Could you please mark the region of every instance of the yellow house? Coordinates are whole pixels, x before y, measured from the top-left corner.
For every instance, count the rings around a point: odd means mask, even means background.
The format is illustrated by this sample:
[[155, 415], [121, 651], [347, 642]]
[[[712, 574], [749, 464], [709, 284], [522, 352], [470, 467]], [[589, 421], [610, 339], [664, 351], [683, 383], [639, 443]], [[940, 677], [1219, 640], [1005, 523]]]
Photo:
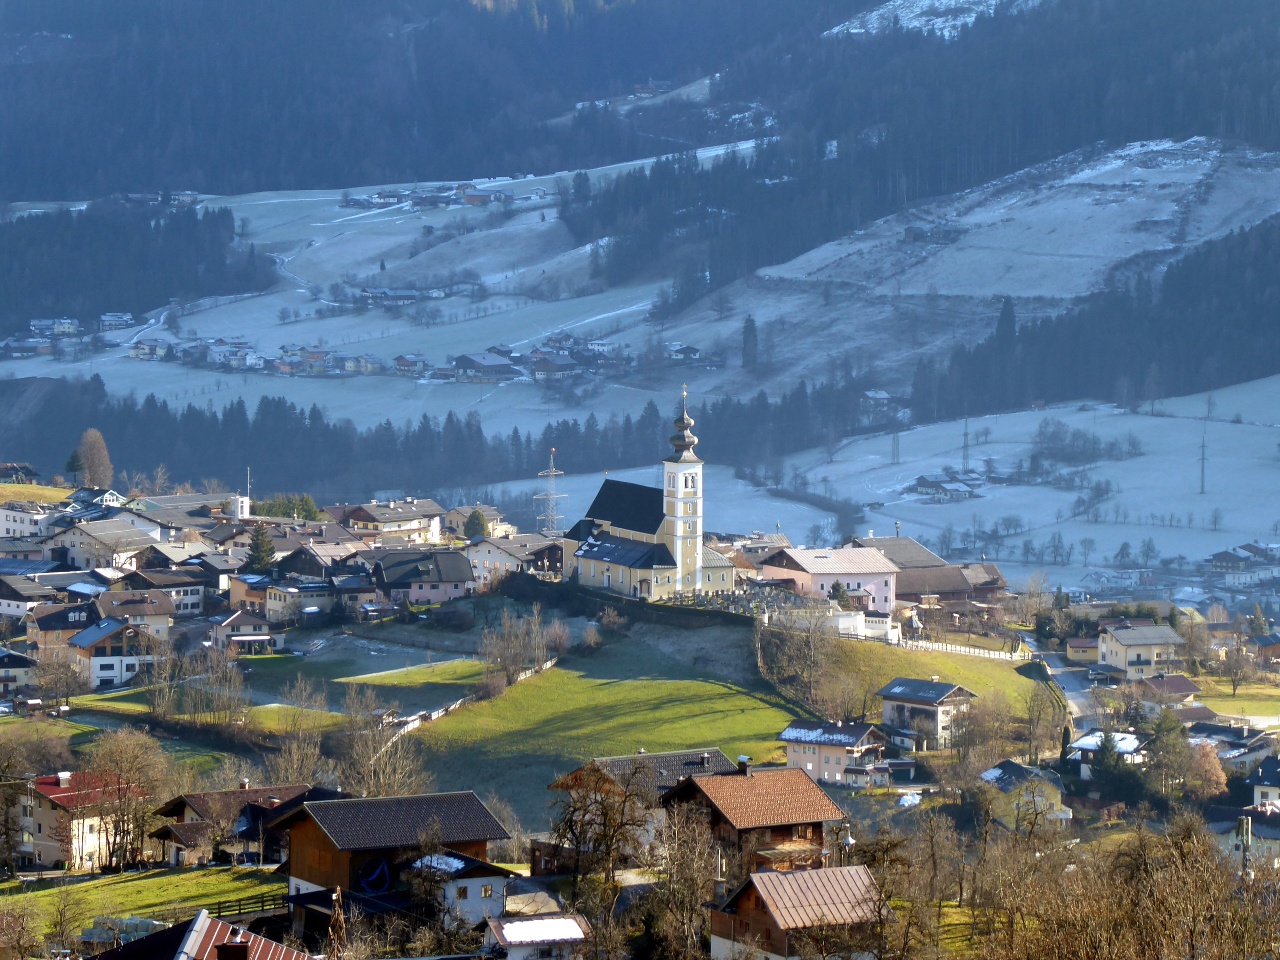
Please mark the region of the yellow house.
[[1126, 622], [1103, 629], [1099, 641], [1098, 664], [1112, 673], [1123, 675], [1126, 680], [1133, 681], [1175, 670], [1180, 662], [1186, 642], [1168, 625], [1153, 625], [1132, 626]]
[[1068, 661], [1075, 663], [1093, 664], [1098, 662], [1099, 652], [1099, 642], [1098, 638], [1078, 637], [1068, 638], [1066, 645], [1066, 653]]
[[[583, 585], [641, 599], [662, 599], [682, 593], [706, 592], [721, 585], [704, 580], [703, 509], [703, 463], [693, 451], [699, 439], [691, 433], [694, 422], [685, 408], [675, 422], [676, 433], [670, 440], [674, 452], [663, 461], [663, 488], [605, 479], [586, 516], [564, 535], [563, 549], [565, 573]], [[725, 583], [731, 590], [734, 577], [714, 559], [717, 575], [723, 574]]]
[[1011, 760], [1006, 760], [981, 774], [979, 779], [993, 788], [994, 796], [991, 809], [992, 818], [1003, 827], [1016, 833], [1030, 833], [1050, 828], [1063, 829], [1072, 818], [1072, 810], [1062, 804], [1063, 785], [1057, 773], [1026, 766]]

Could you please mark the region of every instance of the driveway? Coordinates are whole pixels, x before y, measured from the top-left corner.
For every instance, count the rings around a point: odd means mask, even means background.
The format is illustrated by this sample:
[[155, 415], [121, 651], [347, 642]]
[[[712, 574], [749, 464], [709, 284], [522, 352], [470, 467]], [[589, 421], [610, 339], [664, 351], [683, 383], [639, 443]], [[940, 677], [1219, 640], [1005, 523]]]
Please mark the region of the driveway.
[[1065, 654], [1055, 653], [1043, 653], [1042, 657], [1054, 682], [1059, 686], [1066, 698], [1073, 718], [1080, 719], [1089, 717], [1092, 713], [1092, 705], [1089, 694], [1093, 684], [1088, 678], [1088, 666], [1070, 663]]

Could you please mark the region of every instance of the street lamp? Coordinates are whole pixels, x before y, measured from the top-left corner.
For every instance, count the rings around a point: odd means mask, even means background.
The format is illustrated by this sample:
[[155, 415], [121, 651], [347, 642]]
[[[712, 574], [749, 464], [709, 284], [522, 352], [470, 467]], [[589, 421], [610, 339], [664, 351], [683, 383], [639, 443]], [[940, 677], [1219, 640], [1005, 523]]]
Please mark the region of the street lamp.
[[839, 850], [839, 860], [841, 866], [848, 866], [852, 860], [855, 846], [855, 840], [850, 822], [846, 819], [841, 822], [840, 827], [837, 832], [837, 843]]

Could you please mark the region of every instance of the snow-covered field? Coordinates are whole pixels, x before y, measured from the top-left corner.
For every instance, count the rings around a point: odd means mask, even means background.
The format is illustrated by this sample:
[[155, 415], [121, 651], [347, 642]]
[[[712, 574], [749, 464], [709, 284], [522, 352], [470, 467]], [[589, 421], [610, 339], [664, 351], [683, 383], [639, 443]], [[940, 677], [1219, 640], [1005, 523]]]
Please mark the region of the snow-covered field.
[[971, 25], [979, 16], [990, 16], [1002, 7], [1016, 12], [1037, 6], [1042, 0], [890, 0], [845, 23], [831, 29], [825, 35], [830, 36], [884, 33], [893, 28], [895, 22], [907, 30], [936, 33], [948, 38], [954, 38], [962, 27]]
[[[978, 188], [881, 220], [849, 237], [821, 246], [787, 263], [759, 271], [766, 278], [857, 284], [871, 297], [954, 296], [1073, 299], [1097, 289], [1115, 272], [1139, 257], [1144, 266], [1169, 259], [1189, 247], [1280, 213], [1280, 155], [1255, 153], [1199, 138], [1183, 142], [1157, 141], [1133, 144], [1103, 153], [1075, 153]], [[953, 242], [905, 241], [907, 229], [955, 231]]]
[[[986, 529], [1005, 516], [1019, 516], [1027, 529], [1007, 537], [998, 562], [1014, 582], [1035, 570], [1046, 570], [1054, 584], [1075, 585], [1087, 572], [1079, 543], [1087, 537], [1097, 544], [1089, 564], [1099, 566], [1127, 541], [1136, 555], [1143, 540], [1151, 539], [1163, 558], [1182, 556], [1194, 562], [1228, 546], [1257, 539], [1274, 543], [1280, 510], [1275, 491], [1280, 488], [1280, 431], [1274, 411], [1264, 422], [1230, 422], [1239, 411], [1275, 409], [1280, 396], [1280, 377], [1216, 393], [1214, 419], [1205, 422], [1205, 395], [1175, 399], [1156, 406], [1158, 415], [1128, 413], [1106, 405], [1075, 405], [970, 419], [970, 466], [982, 472], [989, 457], [997, 471], [1010, 470], [1030, 456], [1032, 434], [1047, 416], [1107, 439], [1124, 439], [1131, 432], [1140, 438], [1145, 454], [1128, 460], [1098, 463], [1087, 468], [1092, 479], [1113, 481], [1119, 492], [1104, 504], [1102, 522], [1068, 518], [1079, 491], [1065, 492], [1045, 486], [986, 485], [977, 499], [940, 505], [901, 492], [916, 476], [962, 466], [964, 424], [955, 422], [917, 427], [900, 434], [900, 464], [891, 463], [891, 439], [886, 436], [851, 441], [841, 446], [832, 460], [817, 451], [792, 459], [816, 488], [864, 502], [881, 502], [883, 507], [869, 511], [866, 527], [882, 535], [892, 533], [895, 521], [901, 523], [902, 534], [932, 541], [950, 524], [959, 536], [976, 523]], [[1022, 541], [1044, 544], [1057, 531], [1076, 550], [1069, 566], [1043, 562], [1021, 563]], [[1206, 494], [1199, 494], [1201, 436], [1207, 441]], [[979, 444], [971, 438], [989, 428], [990, 440]], [[1211, 529], [1214, 511], [1221, 511], [1220, 530]]]

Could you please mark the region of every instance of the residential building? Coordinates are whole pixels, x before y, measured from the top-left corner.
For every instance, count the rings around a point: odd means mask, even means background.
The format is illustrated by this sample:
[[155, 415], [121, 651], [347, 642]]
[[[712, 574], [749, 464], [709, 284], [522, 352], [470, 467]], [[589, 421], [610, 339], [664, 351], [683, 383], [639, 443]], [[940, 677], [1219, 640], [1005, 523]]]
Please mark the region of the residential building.
[[[1274, 755], [1277, 749], [1276, 737], [1268, 731], [1246, 725], [1238, 726], [1213, 722], [1214, 718], [1206, 719], [1199, 719], [1187, 725], [1187, 733], [1190, 743], [1208, 743], [1214, 748], [1224, 769], [1228, 774], [1247, 775], [1266, 758]], [[1190, 712], [1186, 708], [1176, 711], [1180, 717]], [[1280, 799], [1279, 793], [1272, 799]]]
[[453, 368], [456, 380], [460, 382], [472, 382], [487, 383], [513, 379], [520, 376], [520, 371], [506, 358], [491, 353], [475, 353], [458, 356], [453, 362]]
[[0, 615], [16, 620], [22, 620], [32, 609], [58, 599], [58, 592], [51, 587], [24, 576], [0, 576]]
[[41, 651], [48, 649], [58, 650], [62, 648], [69, 637], [81, 631], [99, 619], [98, 612], [91, 602], [79, 603], [48, 603], [35, 606], [24, 617], [27, 640]]
[[430, 834], [443, 851], [487, 861], [488, 842], [509, 839], [508, 833], [472, 791], [401, 797], [333, 800], [307, 803], [272, 822], [271, 826], [289, 831], [289, 901], [293, 907], [294, 930], [298, 935], [308, 930], [321, 934], [328, 929], [332, 889], [340, 886], [344, 896], [369, 913], [381, 913], [398, 904], [407, 909], [411, 902], [399, 879], [404, 865], [420, 859], [423, 836]]
[[729, 850], [750, 853], [754, 867], [778, 870], [809, 869], [822, 866], [825, 858], [823, 843], [825, 825], [843, 820], [844, 813], [803, 770], [793, 768], [752, 770], [746, 758], [740, 758], [740, 774], [693, 776], [683, 781], [667, 793], [663, 801], [666, 805], [689, 804], [706, 812], [713, 837]]
[[1067, 640], [1065, 645], [1067, 660], [1073, 663], [1093, 664], [1098, 662], [1099, 639], [1095, 637], [1072, 637]]
[[[280, 858], [282, 834], [266, 827], [268, 821], [277, 819], [306, 800], [320, 800], [321, 796], [311, 796], [313, 789], [307, 784], [295, 784], [252, 787], [246, 779], [237, 789], [184, 793], [172, 798], [154, 810], [154, 815], [171, 821], [150, 832], [149, 837], [161, 842], [163, 859], [173, 867], [193, 865], [201, 858], [212, 859], [215, 834], [220, 845], [232, 853], [256, 850], [263, 862], [278, 862]], [[330, 796], [333, 791], [322, 791]]]
[[494, 506], [477, 502], [472, 505], [460, 505], [448, 511], [442, 521], [444, 530], [454, 537], [460, 539], [475, 539], [466, 537], [465, 528], [472, 513], [478, 511], [484, 519], [486, 526], [486, 537], [496, 539], [506, 538], [518, 534], [518, 528], [507, 522], [499, 510]]
[[6, 647], [0, 647], [0, 693], [8, 695], [19, 689], [31, 687], [38, 664], [36, 659], [25, 654], [18, 653]]
[[884, 723], [923, 741], [924, 748], [950, 746], [954, 721], [957, 715], [967, 711], [976, 694], [958, 685], [940, 681], [936, 676], [927, 681], [907, 678], [896, 678], [876, 692], [882, 701], [882, 717]]
[[0, 508], [0, 527], [5, 537], [25, 538], [45, 536], [49, 531], [51, 521], [56, 517], [61, 516], [66, 512], [51, 505], [25, 501], [9, 501]]
[[335, 598], [332, 585], [328, 580], [289, 575], [264, 583], [264, 599], [260, 614], [271, 624], [296, 623], [303, 618], [323, 614], [332, 608]]
[[[1080, 761], [1080, 776], [1082, 780], [1089, 780], [1093, 778], [1092, 768], [1096, 757], [1108, 732], [1096, 728], [1068, 745], [1068, 758]], [[1146, 757], [1143, 751], [1146, 742], [1133, 733], [1123, 732], [1111, 732], [1110, 735], [1120, 762], [1132, 764], [1141, 764]]]
[[390, 602], [407, 601], [414, 604], [434, 604], [466, 596], [473, 592], [476, 578], [471, 565], [464, 553], [445, 550], [396, 549], [376, 551], [370, 555], [374, 560], [372, 575], [379, 592]]
[[777, 551], [763, 560], [760, 569], [761, 578], [789, 584], [795, 592], [807, 596], [826, 599], [838, 581], [850, 597], [864, 590], [866, 609], [890, 615], [894, 612], [897, 599], [896, 583], [899, 571], [896, 565], [876, 549], [846, 547], [827, 550], [817, 550], [788, 547]]
[[484, 943], [486, 952], [512, 960], [570, 960], [583, 955], [584, 942], [592, 931], [585, 917], [577, 914], [544, 914], [530, 917], [491, 918], [487, 921]]
[[173, 603], [165, 592], [158, 590], [113, 590], [98, 594], [92, 602], [98, 619], [113, 617], [146, 630], [149, 635], [162, 642], [167, 642], [176, 610]]
[[127, 684], [135, 678], [140, 668], [154, 662], [163, 644], [144, 628], [136, 627], [117, 617], [106, 617], [68, 638], [66, 654], [90, 687], [97, 688]]
[[1166, 625], [1136, 626], [1126, 623], [1104, 628], [1099, 637], [1099, 667], [1130, 681], [1134, 681], [1175, 670], [1180, 663], [1186, 643], [1172, 628]]
[[853, 941], [847, 954], [851, 957], [871, 954], [856, 948], [858, 928], [866, 928], [868, 948], [873, 941], [872, 928], [889, 908], [868, 868], [860, 865], [817, 869], [793, 873], [761, 872], [751, 874], [746, 881], [710, 910], [710, 960], [732, 960], [748, 955], [759, 956], [764, 960], [791, 960], [809, 955], [808, 936], [826, 928], [834, 928]]
[[102, 815], [111, 809], [114, 781], [107, 774], [91, 771], [60, 773], [29, 778], [26, 794], [19, 802], [23, 837], [17, 854], [28, 866], [68, 864], [75, 870], [107, 865], [109, 846]]
[[1253, 790], [1253, 801], [1255, 805], [1271, 803], [1280, 803], [1280, 759], [1274, 756], [1266, 756], [1246, 779], [1245, 783]]
[[1154, 715], [1164, 707], [1175, 709], [1194, 705], [1196, 697], [1202, 693], [1202, 688], [1187, 677], [1180, 674], [1170, 674], [1145, 678], [1136, 684], [1137, 691], [1148, 713]]
[[117, 946], [95, 955], [95, 960], [312, 960], [309, 954], [283, 945], [234, 924], [215, 918], [203, 907], [193, 919], [177, 923], [167, 928]]
[[218, 620], [210, 628], [207, 639], [220, 650], [230, 649], [236, 654], [264, 653], [283, 649], [283, 636], [273, 636], [267, 619], [246, 609], [238, 609]]
[[158, 541], [159, 537], [137, 528], [124, 520], [106, 519], [83, 522], [65, 529], [49, 533], [44, 540], [46, 558], [80, 569], [111, 568], [134, 569], [136, 565], [134, 559], [137, 554]]
[[1209, 832], [1215, 839], [1227, 863], [1236, 869], [1247, 870], [1259, 867], [1269, 870], [1280, 869], [1280, 816], [1273, 802], [1244, 808], [1211, 806], [1205, 812], [1204, 819]]
[[1072, 811], [1062, 803], [1063, 782], [1056, 772], [1023, 765], [1012, 760], [1005, 760], [980, 774], [980, 779], [995, 792], [990, 809], [994, 820], [1010, 831], [1030, 834], [1048, 827], [1064, 829], [1072, 818]]
[[865, 768], [879, 763], [889, 742], [887, 736], [873, 724], [793, 720], [778, 738], [785, 746], [788, 767], [801, 769], [814, 781], [846, 785], [852, 784], [845, 776], [849, 768]]
[[566, 572], [582, 585], [643, 599], [657, 599], [703, 591], [703, 463], [693, 451], [699, 439], [691, 433], [694, 422], [682, 405], [682, 413], [675, 421], [676, 433], [670, 439], [674, 452], [662, 462], [664, 481], [662, 489], [606, 479], [584, 517], [564, 535]]
[[174, 616], [180, 618], [202, 616], [205, 612], [205, 595], [209, 577], [197, 567], [192, 566], [185, 569], [163, 570], [153, 569], [139, 570], [130, 574], [125, 581], [129, 586], [137, 590], [158, 591], [169, 597], [174, 607]]
[[483, 860], [449, 851], [442, 851], [425, 855], [412, 863], [415, 870], [430, 875], [439, 906], [442, 911], [474, 928], [490, 918], [500, 917], [505, 913], [507, 886], [521, 875]]
[[403, 500], [328, 507], [324, 510], [365, 543], [372, 546], [380, 545], [385, 538], [397, 538], [407, 544], [439, 544], [442, 540], [442, 522], [445, 512], [434, 500], [407, 498]]

